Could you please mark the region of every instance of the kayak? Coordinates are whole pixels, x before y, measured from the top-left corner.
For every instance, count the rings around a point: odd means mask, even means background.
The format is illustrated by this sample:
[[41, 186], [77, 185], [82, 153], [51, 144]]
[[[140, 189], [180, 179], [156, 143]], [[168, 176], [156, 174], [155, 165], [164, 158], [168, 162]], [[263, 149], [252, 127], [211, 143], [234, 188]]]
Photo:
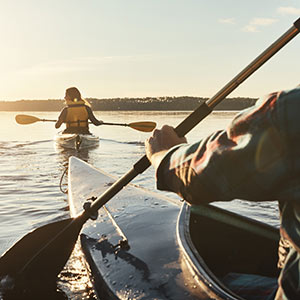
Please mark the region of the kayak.
[[67, 149], [74, 149], [76, 150], [85, 149], [97, 147], [99, 144], [99, 137], [92, 134], [75, 134], [58, 132], [60, 133], [56, 134], [54, 139], [57, 146], [60, 147]]
[[[277, 264], [277, 250], [279, 238], [279, 230], [263, 223], [236, 214], [212, 205], [189, 206], [184, 202], [173, 200], [161, 193], [149, 191], [129, 183], [103, 207], [99, 211], [98, 216], [92, 216], [95, 221], [88, 220], [81, 232], [79, 241], [99, 299], [172, 299], [176, 300], [203, 299], [248, 299], [249, 294], [262, 295], [261, 299], [265, 299], [267, 294], [275, 290], [278, 275]], [[74, 157], [70, 157], [68, 179], [68, 196], [71, 217], [76, 216], [92, 201], [104, 192], [116, 181], [114, 177]]]

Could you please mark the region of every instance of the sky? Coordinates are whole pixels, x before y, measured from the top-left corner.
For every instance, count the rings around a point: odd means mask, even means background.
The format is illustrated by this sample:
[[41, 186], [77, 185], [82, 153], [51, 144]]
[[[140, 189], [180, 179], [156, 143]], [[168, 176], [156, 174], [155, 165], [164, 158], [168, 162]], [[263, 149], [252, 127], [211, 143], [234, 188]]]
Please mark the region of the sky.
[[[104, 0], [30, 0], [22, 1], [0, 0], [0, 101], [28, 99], [63, 99], [66, 87], [76, 86], [85, 98], [148, 97], [181, 96], [211, 97], [292, 26], [300, 16], [300, 0]], [[292, 88], [300, 83], [300, 33], [264, 65], [234, 91], [229, 97], [258, 97], [277, 90]]]

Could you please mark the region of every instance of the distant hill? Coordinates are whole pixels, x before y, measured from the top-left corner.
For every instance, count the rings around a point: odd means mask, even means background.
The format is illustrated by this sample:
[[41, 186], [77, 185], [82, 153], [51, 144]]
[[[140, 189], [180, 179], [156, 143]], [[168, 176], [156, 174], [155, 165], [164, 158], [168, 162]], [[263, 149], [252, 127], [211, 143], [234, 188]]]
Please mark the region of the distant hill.
[[[129, 110], [131, 111], [138, 110], [145, 111], [149, 110], [153, 111], [157, 110], [160, 111], [164, 110], [171, 111], [176, 111], [193, 110], [208, 99], [206, 98], [193, 97], [185, 96], [180, 97], [162, 97], [154, 98], [156, 97], [136, 98], [118, 98], [106, 99], [86, 98], [91, 104], [94, 111], [111, 111], [120, 110], [125, 111]], [[0, 111], [60, 111], [64, 105], [64, 101], [60, 100], [54, 100], [51, 99], [47, 100], [29, 100], [7, 101], [0, 101]], [[216, 110], [240, 110], [253, 105], [257, 99], [253, 98], [237, 98], [227, 98], [215, 107]]]

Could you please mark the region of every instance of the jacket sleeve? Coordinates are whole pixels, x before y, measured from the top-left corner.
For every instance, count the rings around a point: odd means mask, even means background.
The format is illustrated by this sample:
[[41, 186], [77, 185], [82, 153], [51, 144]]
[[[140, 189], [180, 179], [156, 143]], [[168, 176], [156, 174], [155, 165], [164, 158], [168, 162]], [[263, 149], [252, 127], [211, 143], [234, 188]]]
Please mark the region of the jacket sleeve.
[[266, 98], [259, 101], [254, 106], [239, 113], [225, 130], [215, 132], [206, 138], [193, 144], [176, 146], [167, 153], [157, 170], [157, 188], [163, 190], [172, 191], [178, 194], [191, 204], [204, 203], [215, 201], [228, 201], [236, 198], [245, 200], [260, 201], [273, 200], [280, 196], [277, 192], [282, 184], [282, 179], [288, 172], [286, 164], [286, 141], [278, 128], [275, 116], [277, 94], [271, 94]]

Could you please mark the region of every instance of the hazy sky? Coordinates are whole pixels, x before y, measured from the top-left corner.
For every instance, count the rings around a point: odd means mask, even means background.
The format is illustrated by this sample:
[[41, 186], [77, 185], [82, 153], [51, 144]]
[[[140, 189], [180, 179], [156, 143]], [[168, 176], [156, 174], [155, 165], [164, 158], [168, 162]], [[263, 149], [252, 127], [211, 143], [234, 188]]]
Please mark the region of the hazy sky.
[[[26, 0], [20, 1], [0, 0], [0, 100], [39, 99], [63, 99], [66, 87], [77, 86], [84, 97], [110, 98], [117, 97], [176, 96], [181, 95], [207, 97], [212, 96], [273, 42], [291, 27], [294, 21], [300, 17], [300, 0], [104, 0]], [[269, 92], [286, 88], [291, 88], [300, 83], [300, 34], [240, 86], [231, 96], [258, 97]]]

